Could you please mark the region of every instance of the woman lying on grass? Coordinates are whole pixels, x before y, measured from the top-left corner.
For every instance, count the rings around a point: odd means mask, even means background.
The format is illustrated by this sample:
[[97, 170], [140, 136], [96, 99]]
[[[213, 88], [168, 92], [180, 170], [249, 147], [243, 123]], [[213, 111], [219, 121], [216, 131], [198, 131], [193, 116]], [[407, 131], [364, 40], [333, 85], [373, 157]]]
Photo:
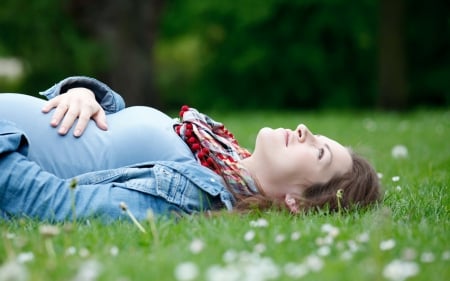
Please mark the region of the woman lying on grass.
[[[165, 215], [172, 213], [184, 214], [223, 209], [243, 211], [254, 209], [288, 209], [293, 215], [312, 209], [327, 207], [333, 211], [341, 207], [366, 206], [378, 201], [381, 195], [377, 174], [369, 163], [337, 142], [324, 136], [313, 135], [303, 123], [293, 130], [262, 128], [258, 133], [253, 154], [239, 146], [232, 134], [221, 124], [192, 108], [183, 105], [178, 121], [153, 108], [137, 106], [125, 108], [123, 99], [106, 85], [94, 79], [86, 77], [69, 77], [44, 92], [49, 101], [18, 94], [0, 94], [0, 207], [2, 218], [26, 216], [51, 221], [69, 220], [73, 216], [71, 203], [73, 198], [77, 218], [99, 217], [106, 221], [124, 218], [119, 206], [123, 201], [138, 219], [144, 219], [149, 208], [156, 214]], [[74, 177], [77, 183], [74, 189], [69, 188]], [[52, 131], [59, 125], [59, 134]], [[53, 114], [46, 114], [54, 108]], [[94, 122], [103, 130], [96, 128]]]

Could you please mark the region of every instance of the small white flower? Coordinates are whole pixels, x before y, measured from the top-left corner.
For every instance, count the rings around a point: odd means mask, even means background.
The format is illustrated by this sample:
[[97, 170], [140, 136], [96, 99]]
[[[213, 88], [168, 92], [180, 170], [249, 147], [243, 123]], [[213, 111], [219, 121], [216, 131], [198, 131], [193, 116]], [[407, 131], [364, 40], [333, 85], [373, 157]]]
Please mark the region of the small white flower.
[[377, 175], [378, 179], [382, 179], [383, 178], [383, 174], [381, 173], [377, 173]]
[[194, 239], [190, 244], [190, 246], [189, 247], [191, 252], [195, 254], [199, 253], [204, 249], [204, 245], [205, 246], [203, 241], [199, 239]]
[[319, 271], [323, 268], [324, 264], [323, 260], [319, 257], [314, 255], [311, 255], [306, 258], [305, 265], [311, 270], [315, 272]]
[[117, 256], [119, 253], [119, 248], [117, 246], [113, 246], [110, 248], [110, 252], [111, 256]]
[[380, 250], [384, 251], [389, 250], [395, 247], [395, 240], [391, 239], [383, 241], [381, 241], [379, 246], [380, 248]]
[[22, 263], [24, 263], [29, 262], [34, 260], [34, 256], [33, 252], [23, 252], [25, 253], [20, 253], [17, 257], [17, 262]]
[[401, 186], [397, 185], [396, 188], [397, 191], [401, 191], [402, 190]]
[[89, 250], [85, 248], [81, 248], [79, 251], [79, 253], [80, 257], [84, 258], [89, 256], [90, 254]]
[[98, 261], [94, 260], [89, 260], [85, 262], [80, 266], [76, 276], [74, 277], [73, 281], [92, 281], [97, 280], [97, 279], [100, 274], [102, 270], [102, 266]]
[[74, 246], [70, 246], [72, 247], [67, 248], [65, 252], [66, 256], [71, 256], [77, 253], [75, 252], [77, 251], [75, 247]]
[[185, 263], [181, 263], [176, 266], [174, 274], [176, 279], [180, 281], [187, 281], [194, 280], [198, 277], [199, 273], [199, 271], [197, 265], [192, 262], [183, 262]]
[[332, 236], [328, 235], [324, 237], [320, 237], [316, 238], [316, 244], [319, 246], [326, 245], [330, 245], [334, 242], [334, 238]]
[[324, 246], [320, 247], [317, 251], [317, 253], [318, 255], [324, 257], [322, 256], [327, 256], [329, 255], [331, 251], [329, 246]]
[[3, 281], [7, 281], [11, 280], [18, 281], [24, 281], [29, 280], [28, 272], [26, 267], [22, 264], [14, 261], [10, 261], [4, 263], [0, 265], [0, 280]]
[[266, 227], [268, 226], [268, 222], [267, 220], [263, 218], [259, 218], [258, 220], [254, 221], [250, 221], [250, 226], [253, 227]]
[[254, 252], [258, 253], [262, 253], [266, 250], [266, 246], [264, 244], [260, 243], [258, 245], [257, 243], [254, 247]]
[[292, 241], [296, 241], [296, 240], [300, 239], [301, 235], [300, 232], [293, 232], [291, 235], [291, 239]]
[[249, 231], [247, 231], [244, 236], [244, 240], [246, 241], [250, 241], [254, 239], [255, 235], [255, 232], [251, 230]]
[[365, 233], [362, 233], [358, 236], [357, 241], [363, 243], [365, 243], [369, 241], [369, 234], [367, 232], [363, 232]]
[[446, 251], [442, 253], [442, 259], [445, 260], [450, 260], [450, 251]]
[[6, 232], [5, 238], [11, 240], [15, 238], [16, 236], [16, 234], [8, 232], [7, 234]]
[[433, 253], [429, 252], [426, 252], [422, 253], [422, 254], [420, 258], [421, 262], [426, 263], [430, 263], [434, 261], [435, 259], [435, 257]]
[[241, 277], [241, 273], [237, 267], [233, 266], [220, 267], [219, 265], [214, 265], [210, 267], [209, 267], [206, 273], [206, 280], [211, 281], [239, 281]]
[[354, 241], [353, 240], [349, 240], [348, 242], [347, 240], [347, 244], [348, 246], [350, 251], [352, 252], [356, 252], [359, 248], [358, 244]]
[[392, 148], [391, 153], [392, 157], [396, 159], [405, 158], [409, 157], [408, 156], [408, 149], [403, 145], [396, 145]]
[[292, 278], [300, 278], [306, 275], [309, 271], [308, 267], [302, 264], [288, 263], [284, 266], [284, 271], [286, 275]]
[[276, 243], [280, 243], [284, 241], [285, 239], [285, 235], [281, 234], [277, 234], [279, 235], [276, 235], [275, 240]]
[[348, 260], [352, 259], [353, 255], [353, 253], [349, 251], [344, 251], [343, 253], [342, 251], [341, 258], [344, 260]]
[[400, 177], [398, 176], [393, 176], [392, 179], [393, 182], [398, 182], [400, 179]]
[[322, 232], [324, 232], [328, 234], [328, 235], [332, 237], [336, 237], [339, 233], [339, 229], [338, 228], [333, 226], [330, 224], [323, 224], [321, 228]]
[[417, 264], [413, 262], [397, 260], [395, 260], [390, 263], [386, 265], [383, 271], [383, 276], [388, 279], [394, 281], [402, 281], [410, 277], [415, 276], [419, 272], [419, 268]]
[[234, 262], [237, 258], [238, 257], [238, 253], [234, 250], [227, 250], [223, 255], [223, 257], [222, 258], [225, 263], [230, 263]]

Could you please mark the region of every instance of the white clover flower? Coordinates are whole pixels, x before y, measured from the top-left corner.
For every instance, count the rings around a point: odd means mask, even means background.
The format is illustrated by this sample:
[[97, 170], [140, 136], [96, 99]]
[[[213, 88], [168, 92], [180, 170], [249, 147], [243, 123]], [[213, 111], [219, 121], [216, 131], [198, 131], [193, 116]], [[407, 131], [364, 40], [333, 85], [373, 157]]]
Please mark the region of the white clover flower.
[[266, 227], [268, 226], [268, 222], [267, 220], [263, 218], [259, 218], [258, 220], [254, 221], [255, 220], [250, 221], [250, 226], [253, 227]]
[[264, 244], [260, 243], [258, 245], [257, 243], [254, 247], [254, 252], [258, 253], [262, 253], [266, 250], [266, 246]]
[[251, 231], [247, 231], [244, 236], [244, 240], [246, 241], [250, 241], [253, 240], [256, 234], [255, 233], [253, 230], [249, 230]]
[[358, 244], [354, 241], [353, 240], [349, 240], [348, 242], [347, 240], [347, 244], [348, 246], [350, 251], [352, 252], [356, 252], [359, 248]]
[[77, 251], [75, 247], [74, 246], [70, 246], [72, 247], [67, 248], [65, 252], [66, 257], [67, 256], [71, 256], [75, 254], [76, 254]]
[[383, 178], [383, 174], [381, 173], [377, 173], [377, 175], [378, 179], [382, 179]]
[[291, 239], [292, 241], [296, 241], [296, 240], [300, 239], [301, 235], [300, 232], [293, 232], [291, 235]]
[[393, 260], [392, 262], [386, 265], [383, 271], [383, 276], [388, 279], [392, 281], [402, 281], [410, 277], [415, 276], [419, 272], [419, 268], [417, 264], [413, 262], [398, 260]]
[[400, 179], [400, 177], [398, 176], [393, 176], [392, 179], [393, 182], [398, 182]]
[[117, 246], [113, 246], [110, 248], [110, 252], [111, 256], [117, 256], [119, 253], [119, 248]]
[[380, 250], [384, 251], [389, 250], [395, 247], [395, 240], [391, 239], [383, 241], [381, 241], [379, 246], [380, 248]]
[[370, 238], [368, 233], [367, 232], [363, 232], [365, 233], [361, 233], [357, 238], [357, 241], [363, 243], [365, 243], [369, 241], [369, 237]]
[[408, 149], [403, 145], [396, 145], [392, 148], [391, 153], [392, 157], [396, 159], [405, 158], [409, 157], [408, 156]]
[[20, 253], [17, 257], [17, 262], [20, 263], [26, 263], [34, 260], [34, 253], [32, 252], [22, 252], [24, 253]]
[[324, 256], [328, 256], [330, 254], [331, 250], [329, 246], [321, 246], [317, 251], [317, 253], [318, 255], [323, 257]]
[[81, 248], [79, 251], [79, 253], [80, 257], [85, 258], [89, 256], [90, 254], [89, 250], [86, 248]]
[[285, 235], [281, 234], [277, 234], [275, 238], [275, 242], [278, 243], [280, 243], [284, 241], [285, 239]]
[[97, 280], [97, 279], [100, 274], [102, 270], [102, 266], [98, 261], [94, 260], [88, 260], [81, 265], [76, 275], [73, 280], [74, 281], [92, 281]]
[[397, 185], [396, 188], [397, 191], [401, 191], [402, 190], [401, 186]]
[[309, 271], [308, 267], [303, 264], [289, 263], [287, 263], [284, 267], [284, 271], [287, 276], [292, 278], [296, 278], [297, 279], [302, 277], [308, 274], [310, 272]]
[[231, 249], [232, 250], [228, 250], [223, 254], [222, 258], [225, 263], [230, 263], [234, 262], [237, 258], [238, 257], [238, 253], [236, 251]]
[[233, 266], [230, 266], [222, 267], [218, 265], [214, 265], [210, 267], [209, 267], [206, 273], [206, 280], [211, 281], [240, 281], [241, 275], [241, 274], [237, 267]]
[[312, 271], [317, 272], [321, 270], [323, 268], [324, 264], [323, 260], [319, 257], [314, 255], [311, 255], [307, 257], [305, 261], [305, 265]]
[[334, 242], [334, 238], [332, 236], [328, 235], [324, 237], [320, 237], [316, 238], [316, 244], [319, 246], [326, 245], [330, 245]]
[[15, 261], [4, 262], [0, 267], [0, 281], [7, 281], [11, 280], [18, 281], [24, 281], [29, 280], [29, 275], [26, 267], [22, 264]]
[[332, 237], [336, 237], [339, 233], [339, 229], [338, 228], [333, 226], [330, 224], [323, 224], [321, 228], [322, 232], [324, 232], [328, 234], [328, 235]]
[[350, 251], [345, 251], [341, 253], [341, 259], [346, 260], [351, 260], [353, 257], [353, 253]]
[[190, 244], [189, 248], [191, 252], [195, 254], [199, 253], [204, 249], [205, 245], [203, 241], [199, 239], [194, 239]]
[[199, 274], [199, 270], [197, 266], [197, 265], [192, 262], [184, 262], [177, 265], [174, 273], [176, 280], [183, 281], [187, 281], [196, 280]]
[[430, 263], [434, 261], [435, 259], [435, 257], [433, 253], [429, 252], [425, 252], [423, 253], [422, 253], [420, 258], [421, 262], [426, 263]]

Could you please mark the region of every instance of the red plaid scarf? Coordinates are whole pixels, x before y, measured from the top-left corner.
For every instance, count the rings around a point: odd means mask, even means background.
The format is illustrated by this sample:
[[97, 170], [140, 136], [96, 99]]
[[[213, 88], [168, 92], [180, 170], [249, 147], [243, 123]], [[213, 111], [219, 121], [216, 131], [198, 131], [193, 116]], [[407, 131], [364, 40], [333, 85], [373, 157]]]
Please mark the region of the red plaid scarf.
[[188, 145], [200, 164], [211, 169], [223, 178], [227, 185], [233, 192], [246, 195], [254, 194], [258, 192], [254, 181], [246, 168], [239, 163], [239, 160], [249, 157], [252, 154], [247, 150], [239, 146], [238, 142], [230, 132], [225, 128], [223, 124], [215, 121], [208, 116], [199, 112], [195, 109], [187, 106], [182, 106], [180, 113], [181, 122], [175, 125], [175, 131]]

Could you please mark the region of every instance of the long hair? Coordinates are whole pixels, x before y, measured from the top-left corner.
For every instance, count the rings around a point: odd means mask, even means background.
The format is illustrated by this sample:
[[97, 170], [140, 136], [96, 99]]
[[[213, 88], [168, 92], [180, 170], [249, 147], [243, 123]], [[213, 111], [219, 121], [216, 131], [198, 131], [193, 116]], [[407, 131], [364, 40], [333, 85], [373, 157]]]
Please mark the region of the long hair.
[[[330, 211], [338, 211], [339, 208], [346, 209], [350, 209], [356, 207], [365, 207], [380, 201], [382, 198], [381, 188], [378, 176], [374, 168], [367, 160], [351, 151], [350, 152], [352, 159], [352, 167], [350, 171], [342, 175], [334, 177], [326, 183], [317, 183], [310, 186], [305, 189], [302, 195], [300, 207], [306, 210], [314, 208], [329, 208]], [[339, 192], [342, 196], [337, 196]]]
[[[357, 207], [366, 207], [382, 200], [382, 194], [378, 176], [375, 170], [367, 160], [351, 151], [350, 152], [352, 159], [352, 167], [349, 171], [342, 175], [335, 176], [325, 183], [315, 183], [305, 188], [303, 192], [295, 199], [298, 201], [300, 210], [305, 212], [311, 210], [323, 209], [328, 208], [329, 211], [338, 211], [340, 208], [345, 209], [349, 209]], [[285, 208], [285, 203], [270, 198], [263, 193], [260, 187], [261, 193], [253, 196], [241, 196], [234, 194], [236, 201], [235, 209], [242, 212], [249, 211], [253, 209], [264, 210], [273, 208], [277, 209], [281, 209]]]

